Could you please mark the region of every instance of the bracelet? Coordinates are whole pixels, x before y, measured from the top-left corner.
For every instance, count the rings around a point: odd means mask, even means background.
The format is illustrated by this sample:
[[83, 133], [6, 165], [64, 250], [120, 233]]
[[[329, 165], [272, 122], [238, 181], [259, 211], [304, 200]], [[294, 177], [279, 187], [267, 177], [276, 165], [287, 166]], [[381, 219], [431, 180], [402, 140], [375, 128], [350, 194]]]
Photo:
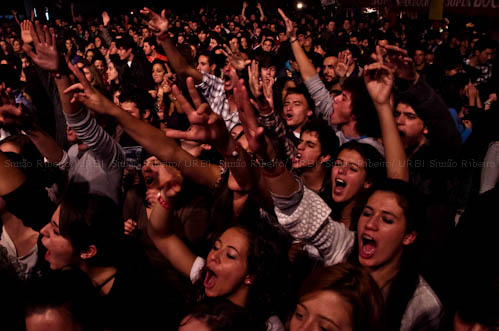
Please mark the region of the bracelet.
[[293, 43], [297, 41], [299, 39], [296, 38], [292, 40], [291, 39], [290, 43]]
[[159, 203], [163, 208], [167, 209], [171, 209], [171, 205], [161, 197], [161, 194], [157, 199]]

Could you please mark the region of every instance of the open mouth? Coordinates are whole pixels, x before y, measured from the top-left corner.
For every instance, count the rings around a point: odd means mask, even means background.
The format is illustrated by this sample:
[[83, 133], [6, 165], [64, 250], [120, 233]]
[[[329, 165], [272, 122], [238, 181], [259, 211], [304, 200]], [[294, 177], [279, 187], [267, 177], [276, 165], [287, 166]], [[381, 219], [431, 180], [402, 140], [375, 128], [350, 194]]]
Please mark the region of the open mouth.
[[302, 154], [300, 153], [296, 153], [293, 158], [293, 161], [294, 163], [299, 162], [300, 158], [301, 160]]
[[336, 178], [334, 182], [334, 193], [337, 195], [339, 195], [343, 193], [346, 187], [347, 183], [343, 179], [337, 178]]
[[216, 284], [217, 278], [217, 276], [211, 269], [207, 268], [205, 278], [203, 284], [205, 288], [205, 289], [209, 289], [213, 288]]
[[376, 241], [371, 237], [365, 234], [363, 234], [360, 239], [359, 248], [359, 253], [360, 257], [364, 259], [368, 259], [372, 257], [375, 254], [377, 245]]

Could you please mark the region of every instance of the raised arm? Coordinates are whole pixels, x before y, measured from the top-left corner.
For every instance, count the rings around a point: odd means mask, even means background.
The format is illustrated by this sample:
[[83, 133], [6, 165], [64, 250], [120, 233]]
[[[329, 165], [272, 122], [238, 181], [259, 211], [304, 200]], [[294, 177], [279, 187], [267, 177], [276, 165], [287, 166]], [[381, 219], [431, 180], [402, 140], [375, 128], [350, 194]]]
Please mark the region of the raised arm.
[[305, 53], [302, 47], [298, 41], [296, 36], [296, 32], [294, 28], [293, 23], [284, 13], [281, 9], [278, 9], [279, 13], [283, 19], [286, 27], [286, 33], [291, 44], [291, 47], [295, 58], [299, 66], [301, 75], [304, 82], [316, 75], [317, 75], [317, 71], [312, 63]]
[[161, 11], [161, 16], [146, 7], [140, 11], [140, 12], [148, 17], [149, 21], [148, 22], [149, 26], [157, 38], [164, 50], [169, 61], [169, 62], [177, 74], [184, 74], [192, 77], [197, 85], [203, 81], [203, 74], [188, 64], [184, 57], [180, 53], [170, 38], [168, 32], [168, 20], [165, 16], [165, 10]]
[[[185, 177], [198, 184], [212, 187], [216, 184], [219, 177], [220, 170], [218, 166], [211, 164], [207, 166], [202, 165], [199, 160], [183, 150], [173, 139], [166, 137], [162, 131], [132, 116], [117, 106], [111, 101], [98, 92], [95, 88], [91, 86], [80, 71], [76, 69], [74, 73], [81, 83], [75, 84], [67, 89], [65, 93], [72, 96], [72, 100], [77, 101], [94, 110], [99, 113], [109, 115], [115, 118], [125, 131], [133, 139], [142, 146], [150, 153], [156, 156], [160, 160], [164, 162], [171, 162], [175, 163]], [[180, 93], [176, 87], [177, 98]]]
[[165, 258], [169, 260], [173, 267], [186, 276], [189, 276], [191, 269], [196, 257], [185, 244], [184, 242], [173, 233], [173, 209], [175, 202], [175, 198], [180, 191], [183, 179], [179, 171], [171, 167], [166, 166], [159, 169], [158, 179], [160, 183], [161, 190], [157, 201], [153, 201], [153, 206], [146, 231], [156, 247]]
[[245, 12], [248, 5], [246, 1], [244, 1], [243, 4], [241, 14], [240, 13], [241, 19], [241, 23], [244, 27], [245, 26], [247, 19], [245, 15]]
[[262, 7], [259, 1], [256, 6], [260, 14], [260, 21], [263, 22], [266, 20], [266, 16], [265, 15]]
[[379, 46], [376, 47], [377, 58], [377, 62], [364, 66], [364, 80], [369, 93], [377, 111], [381, 130], [384, 148], [387, 173], [387, 177], [395, 179], [400, 179], [408, 182], [409, 178], [409, 172], [407, 158], [396, 124], [393, 112], [393, 101], [392, 90], [394, 82], [394, 69], [391, 68], [384, 64], [383, 57]]

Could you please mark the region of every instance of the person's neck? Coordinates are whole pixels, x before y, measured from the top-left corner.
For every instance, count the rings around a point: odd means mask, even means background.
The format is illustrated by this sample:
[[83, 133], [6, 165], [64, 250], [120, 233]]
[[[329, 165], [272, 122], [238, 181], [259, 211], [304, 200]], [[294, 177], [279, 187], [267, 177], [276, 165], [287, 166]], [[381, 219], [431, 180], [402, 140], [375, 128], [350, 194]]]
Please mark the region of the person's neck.
[[322, 187], [323, 182], [325, 177], [327, 173], [323, 166], [320, 164], [318, 164], [313, 167], [309, 168], [306, 168], [303, 172], [301, 176], [303, 180], [303, 183], [310, 189], [316, 192], [319, 192]]
[[390, 285], [392, 281], [400, 270], [401, 259], [402, 255], [402, 251], [400, 251], [390, 262], [381, 266], [377, 267], [368, 267], [369, 272], [371, 276], [375, 281], [380, 289], [383, 291], [385, 287]]
[[244, 208], [244, 207], [249, 196], [250, 195], [246, 192], [238, 191], [233, 191], [233, 213], [235, 217], [239, 216]]
[[115, 279], [112, 279], [102, 286], [102, 284], [106, 282], [109, 278], [116, 274], [117, 269], [113, 266], [91, 266], [84, 262], [83, 262], [79, 269], [86, 273], [91, 280], [95, 287], [103, 286], [100, 290], [101, 294], [106, 295], [110, 292]]
[[353, 198], [351, 201], [347, 202], [345, 206], [342, 209], [340, 215], [340, 219], [338, 220], [337, 221], [345, 225], [346, 228], [349, 229], [351, 224], [352, 212], [353, 208], [355, 205], [355, 201]]
[[78, 143], [78, 148], [80, 151], [84, 151], [88, 149], [90, 147], [85, 143]]
[[228, 301], [229, 300], [236, 305], [241, 307], [245, 307], [247, 301], [249, 289], [246, 285], [243, 284], [239, 285], [245, 288], [240, 288], [233, 293], [229, 294], [227, 297]]
[[411, 147], [406, 148], [406, 150], [407, 158], [410, 159], [424, 144], [425, 146], [426, 141], [426, 137], [424, 137], [420, 140], [419, 144], [415, 145]]
[[347, 138], [360, 138], [361, 136], [361, 134], [357, 131], [356, 127], [357, 121], [355, 120], [351, 120], [351, 121], [341, 126], [341, 130]]
[[134, 54], [132, 53], [130, 53], [129, 57], [127, 59], [128, 62], [132, 62], [134, 58]]
[[310, 52], [311, 48], [312, 50], [312, 45], [308, 45], [310, 46], [304, 46], [303, 48], [307, 53]]
[[154, 50], [152, 50], [151, 53], [150, 57], [153, 59], [156, 59], [158, 53]]
[[420, 71], [424, 69], [425, 65], [425, 63], [423, 63], [419, 65], [414, 66], [416, 67], [414, 68], [418, 71]]

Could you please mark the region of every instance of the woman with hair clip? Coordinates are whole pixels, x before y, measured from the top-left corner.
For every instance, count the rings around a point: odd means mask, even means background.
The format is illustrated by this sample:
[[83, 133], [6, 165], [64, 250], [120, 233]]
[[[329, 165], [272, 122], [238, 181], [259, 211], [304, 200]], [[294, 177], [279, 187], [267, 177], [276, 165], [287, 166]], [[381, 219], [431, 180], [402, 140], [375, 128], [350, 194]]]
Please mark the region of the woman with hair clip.
[[[384, 64], [378, 48], [378, 62], [365, 67], [364, 79], [379, 116], [385, 150], [388, 179], [372, 187], [360, 215], [352, 219], [356, 224], [356, 232], [350, 231], [342, 224], [332, 221], [329, 215], [332, 211], [323, 200], [294, 177], [281, 163], [273, 161], [274, 166], [265, 168], [264, 176], [272, 194], [279, 222], [295, 239], [315, 247], [319, 252], [326, 265], [334, 265], [349, 259], [366, 268], [381, 290], [385, 299], [384, 319], [386, 323], [385, 330], [395, 330], [438, 329], [443, 312], [441, 303], [426, 281], [418, 274], [414, 242], [418, 234], [424, 215], [420, 197], [408, 183], [408, 171], [406, 157], [393, 115], [393, 107], [390, 101], [394, 78], [393, 69]], [[248, 135], [253, 150], [265, 160], [274, 160], [275, 154], [258, 135]], [[240, 116], [243, 124], [247, 117]], [[248, 104], [247, 111], [253, 111]]]

